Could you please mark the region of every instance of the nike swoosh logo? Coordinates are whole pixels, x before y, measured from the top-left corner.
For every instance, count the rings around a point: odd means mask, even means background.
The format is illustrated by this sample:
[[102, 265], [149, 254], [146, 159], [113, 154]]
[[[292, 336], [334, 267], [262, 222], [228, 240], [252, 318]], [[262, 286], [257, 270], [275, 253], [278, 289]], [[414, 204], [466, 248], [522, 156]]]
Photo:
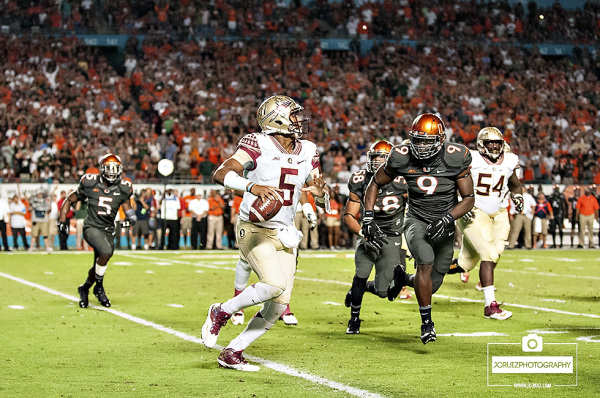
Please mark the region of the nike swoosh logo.
[[386, 195], [390, 195], [394, 193], [394, 191], [388, 191], [387, 190]]
[[300, 161], [298, 161], [297, 164], [300, 164], [306, 161], [306, 159]]
[[400, 246], [401, 244], [402, 243], [396, 242], [394, 242], [395, 246]]

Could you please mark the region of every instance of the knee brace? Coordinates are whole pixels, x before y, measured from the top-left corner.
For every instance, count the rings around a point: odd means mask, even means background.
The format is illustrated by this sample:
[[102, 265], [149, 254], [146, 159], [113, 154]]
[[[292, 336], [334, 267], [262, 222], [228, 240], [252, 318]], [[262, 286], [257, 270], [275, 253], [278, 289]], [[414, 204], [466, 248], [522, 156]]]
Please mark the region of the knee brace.
[[283, 294], [284, 290], [282, 288], [266, 284], [267, 283], [257, 282], [254, 286], [257, 296], [261, 302], [266, 302], [267, 300], [271, 300], [276, 298]]
[[269, 300], [264, 303], [263, 306], [259, 312], [260, 315], [267, 323], [272, 325], [276, 323], [279, 318], [283, 313], [287, 307], [286, 305], [273, 302]]

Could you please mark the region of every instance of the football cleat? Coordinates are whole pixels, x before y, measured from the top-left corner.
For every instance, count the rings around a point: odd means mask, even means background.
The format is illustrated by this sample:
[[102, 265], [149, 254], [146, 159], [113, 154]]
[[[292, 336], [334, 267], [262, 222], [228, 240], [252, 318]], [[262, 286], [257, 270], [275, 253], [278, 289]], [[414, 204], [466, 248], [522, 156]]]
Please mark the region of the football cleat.
[[351, 317], [351, 318], [348, 323], [348, 327], [346, 331], [346, 334], [360, 334], [360, 328], [361, 320], [357, 317]]
[[393, 278], [387, 290], [387, 297], [389, 301], [394, 301], [395, 299], [400, 293], [405, 284], [405, 279], [406, 275], [405, 270], [402, 264], [398, 264], [394, 267]]
[[449, 275], [466, 272], [465, 270], [458, 265], [458, 258], [453, 258], [451, 262], [449, 270], [447, 273]]
[[279, 319], [283, 321], [285, 325], [297, 325], [298, 323], [298, 321], [294, 314], [290, 312], [289, 312], [282, 314]]
[[348, 308], [350, 308], [351, 304], [351, 288], [347, 293], [345, 297], [344, 305]]
[[207, 318], [202, 328], [201, 335], [203, 343], [207, 348], [213, 348], [217, 341], [221, 329], [231, 317], [231, 315], [221, 310], [221, 303], [214, 303], [209, 308]]
[[494, 300], [490, 305], [485, 307], [484, 312], [484, 317], [489, 319], [506, 320], [512, 316], [512, 312], [498, 308], [501, 306]]
[[79, 306], [82, 308], [87, 308], [89, 304], [88, 293], [89, 295], [89, 288], [86, 288], [82, 285], [78, 287], [78, 291], [80, 299], [79, 302]]
[[243, 325], [244, 321], [244, 314], [243, 310], [240, 310], [232, 315], [231, 317], [231, 321], [233, 325]]
[[469, 278], [470, 276], [469, 272], [461, 272], [460, 277], [461, 281], [464, 283], [468, 283]]
[[436, 332], [434, 327], [434, 323], [432, 321], [428, 321], [421, 324], [421, 335], [420, 337], [423, 344], [427, 344], [428, 342], [432, 342], [436, 341]]
[[221, 351], [217, 361], [220, 367], [227, 368], [244, 371], [259, 371], [260, 367], [258, 366], [249, 364], [245, 359], [242, 354], [243, 350], [235, 351], [231, 348], [226, 348]]
[[95, 284], [94, 289], [93, 288], [93, 293], [96, 297], [102, 306], [107, 307], [111, 307], [111, 305], [110, 301], [107, 297], [104, 289], [102, 285]]

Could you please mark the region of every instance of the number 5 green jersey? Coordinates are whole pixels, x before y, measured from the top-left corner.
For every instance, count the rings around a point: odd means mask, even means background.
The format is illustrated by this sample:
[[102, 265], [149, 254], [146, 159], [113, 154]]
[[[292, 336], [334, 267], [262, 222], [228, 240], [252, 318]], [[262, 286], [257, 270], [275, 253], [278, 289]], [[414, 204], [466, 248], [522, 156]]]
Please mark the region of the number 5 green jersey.
[[109, 185], [102, 182], [99, 174], [85, 174], [81, 179], [78, 187], [76, 190], [76, 194], [79, 201], [88, 200], [88, 206], [87, 215], [84, 221], [84, 226], [90, 226], [108, 230], [114, 230], [114, 222], [120, 207], [124, 203], [128, 203], [133, 192], [132, 184], [129, 179], [124, 178], [117, 184]]

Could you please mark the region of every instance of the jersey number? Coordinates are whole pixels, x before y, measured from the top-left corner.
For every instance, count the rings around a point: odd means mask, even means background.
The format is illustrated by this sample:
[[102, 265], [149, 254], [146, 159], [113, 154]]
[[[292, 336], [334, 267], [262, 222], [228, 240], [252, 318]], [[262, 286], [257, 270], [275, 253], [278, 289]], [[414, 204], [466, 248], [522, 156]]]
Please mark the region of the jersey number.
[[298, 174], [298, 170], [289, 168], [281, 168], [281, 173], [280, 178], [279, 187], [283, 192], [283, 206], [291, 206], [293, 203], [293, 198], [295, 189], [295, 185], [286, 182], [286, 178], [288, 175], [297, 176]]
[[364, 180], [365, 178], [366, 171], [364, 170], [360, 170], [354, 174], [352, 178], [352, 182], [355, 184], [357, 184]]
[[416, 181], [417, 184], [420, 189], [426, 192], [427, 195], [432, 195], [435, 191], [438, 184], [438, 180], [434, 177], [430, 176], [420, 176]]
[[110, 202], [112, 202], [114, 198], [110, 197], [100, 196], [98, 202], [98, 206], [103, 208], [106, 210], [100, 210], [96, 213], [99, 215], [110, 215], [111, 213], [111, 207]]
[[379, 211], [381, 210], [389, 214], [392, 214], [400, 208], [399, 199], [395, 196], [387, 196], [382, 199], [382, 209], [375, 205], [374, 208], [375, 211]]
[[[488, 183], [483, 180], [492, 178], [492, 174], [481, 173], [479, 175], [476, 187], [476, 194], [483, 196], [490, 196], [492, 192], [497, 192], [500, 198], [502, 190], [504, 184], [504, 180], [505, 176], [503, 174], [496, 185], [492, 186], [492, 182]], [[479, 189], [481, 187], [483, 191]]]

